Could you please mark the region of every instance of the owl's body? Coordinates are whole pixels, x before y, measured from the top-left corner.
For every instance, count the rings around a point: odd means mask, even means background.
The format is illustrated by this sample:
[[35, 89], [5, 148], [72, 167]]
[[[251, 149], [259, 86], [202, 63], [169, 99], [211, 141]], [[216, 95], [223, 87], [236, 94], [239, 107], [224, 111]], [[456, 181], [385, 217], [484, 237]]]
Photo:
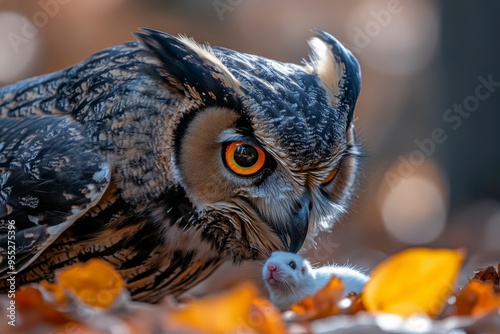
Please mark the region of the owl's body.
[[[149, 30], [137, 34], [140, 43], [132, 42], [99, 52], [84, 62], [62, 71], [23, 81], [0, 90], [0, 277], [12, 270], [8, 261], [9, 239], [15, 239], [17, 284], [53, 279], [55, 269], [96, 257], [105, 259], [122, 274], [134, 299], [155, 302], [167, 294], [179, 294], [206, 277], [224, 261], [238, 262], [249, 259], [263, 259], [275, 250], [298, 251], [307, 237], [331, 226], [333, 217], [342, 211], [355, 178], [356, 154], [352, 113], [359, 90], [359, 69], [354, 57], [329, 35], [321, 33], [314, 39], [312, 63], [302, 66], [282, 63], [221, 48], [205, 49], [188, 40]], [[8, 233], [11, 222], [16, 225], [15, 238]]]

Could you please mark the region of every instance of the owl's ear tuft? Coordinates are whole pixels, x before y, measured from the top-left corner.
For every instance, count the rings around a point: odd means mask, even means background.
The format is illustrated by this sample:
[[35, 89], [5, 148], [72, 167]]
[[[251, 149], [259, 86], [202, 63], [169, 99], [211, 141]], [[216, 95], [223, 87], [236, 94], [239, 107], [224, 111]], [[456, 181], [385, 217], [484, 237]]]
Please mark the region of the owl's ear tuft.
[[339, 109], [344, 109], [347, 105], [348, 119], [348, 124], [351, 122], [354, 108], [361, 88], [361, 72], [359, 64], [357, 60], [349, 50], [344, 47], [341, 43], [328, 33], [321, 31], [316, 31], [316, 36], [309, 40], [309, 44], [311, 48], [310, 65], [318, 76], [328, 93], [331, 102], [333, 106]]
[[166, 33], [142, 27], [139, 32], [133, 33], [140, 43], [158, 62], [158, 70], [167, 83], [178, 91], [195, 99], [200, 99], [206, 104], [214, 104], [223, 105], [231, 104], [240, 91], [239, 82], [214, 54], [208, 46], [202, 46], [187, 37], [175, 37]]

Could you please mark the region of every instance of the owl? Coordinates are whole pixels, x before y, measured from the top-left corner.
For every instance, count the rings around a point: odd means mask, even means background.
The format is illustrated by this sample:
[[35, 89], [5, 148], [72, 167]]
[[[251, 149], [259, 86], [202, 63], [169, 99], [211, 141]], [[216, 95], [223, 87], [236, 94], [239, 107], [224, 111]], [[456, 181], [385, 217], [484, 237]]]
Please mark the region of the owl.
[[[346, 206], [356, 182], [359, 153], [352, 114], [360, 91], [360, 67], [355, 57], [332, 36], [319, 30], [310, 40], [311, 58], [300, 65], [280, 62], [223, 48], [200, 45], [185, 37], [175, 37], [159, 31], [143, 29], [134, 34], [137, 40], [96, 53], [81, 63], [57, 72], [25, 80], [0, 89], [0, 276], [6, 277], [15, 272], [18, 286], [43, 280], [52, 280], [57, 269], [94, 258], [106, 260], [122, 275], [134, 300], [155, 303], [168, 294], [177, 296], [207, 277], [224, 261], [264, 260], [275, 250], [297, 252], [306, 243], [312, 242], [319, 231], [329, 230]], [[0, 291], [8, 291], [7, 280], [1, 279]]]

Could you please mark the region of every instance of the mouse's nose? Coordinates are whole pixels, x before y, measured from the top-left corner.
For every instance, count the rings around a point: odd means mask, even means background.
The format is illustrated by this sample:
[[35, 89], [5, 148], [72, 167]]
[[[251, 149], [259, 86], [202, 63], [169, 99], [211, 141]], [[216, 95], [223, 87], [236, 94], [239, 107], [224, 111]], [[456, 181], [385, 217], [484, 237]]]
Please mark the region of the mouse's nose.
[[277, 269], [277, 265], [275, 264], [268, 264], [268, 270], [272, 272], [272, 271], [276, 271]]

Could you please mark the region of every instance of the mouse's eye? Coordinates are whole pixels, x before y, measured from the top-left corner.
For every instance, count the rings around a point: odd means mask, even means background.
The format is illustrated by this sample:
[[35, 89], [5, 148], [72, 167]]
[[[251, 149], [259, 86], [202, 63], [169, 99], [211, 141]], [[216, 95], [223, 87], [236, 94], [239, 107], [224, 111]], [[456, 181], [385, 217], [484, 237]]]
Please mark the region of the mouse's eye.
[[296, 269], [296, 262], [295, 261], [291, 261], [289, 264], [289, 265], [292, 269]]

